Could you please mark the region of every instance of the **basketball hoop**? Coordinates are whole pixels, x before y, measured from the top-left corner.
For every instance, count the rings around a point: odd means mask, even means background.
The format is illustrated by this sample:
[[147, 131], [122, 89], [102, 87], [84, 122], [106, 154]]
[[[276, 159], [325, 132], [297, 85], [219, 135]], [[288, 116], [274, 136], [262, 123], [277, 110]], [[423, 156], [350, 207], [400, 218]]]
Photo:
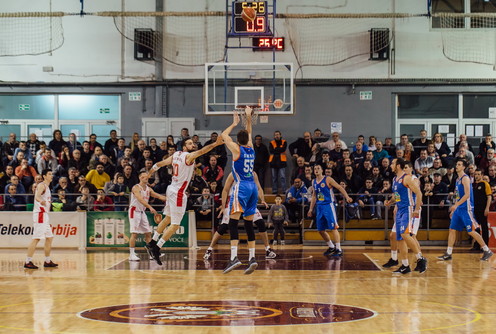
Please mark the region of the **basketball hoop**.
[[[246, 106], [236, 106], [238, 107], [234, 110], [239, 113], [241, 120], [242, 126], [246, 127], [248, 120], [245, 111]], [[252, 114], [251, 119], [251, 123], [252, 125], [256, 125], [258, 120], [258, 116], [261, 109], [259, 105], [253, 105], [249, 107], [251, 107], [253, 111]]]

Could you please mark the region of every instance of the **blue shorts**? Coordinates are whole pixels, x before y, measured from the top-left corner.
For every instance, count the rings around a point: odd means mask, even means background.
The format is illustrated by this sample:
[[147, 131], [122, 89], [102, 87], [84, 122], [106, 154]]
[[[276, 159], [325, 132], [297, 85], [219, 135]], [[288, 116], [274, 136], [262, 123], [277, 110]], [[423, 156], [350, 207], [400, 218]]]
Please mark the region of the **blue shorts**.
[[451, 218], [450, 227], [448, 228], [458, 231], [462, 231], [465, 229], [470, 232], [476, 229], [477, 223], [474, 217], [474, 213], [466, 207], [462, 208], [458, 207], [453, 213]]
[[258, 196], [258, 191], [257, 187], [255, 183], [250, 181], [241, 181], [235, 183], [233, 187], [233, 191], [231, 195], [230, 202], [230, 213], [232, 214], [240, 212], [245, 216], [250, 216], [255, 214], [257, 208]]
[[410, 221], [411, 223], [413, 217], [412, 215], [412, 211], [410, 207], [403, 207], [397, 209], [395, 226], [396, 224], [396, 240], [401, 241], [399, 240], [403, 240], [402, 236], [400, 236], [404, 233], [409, 233], [410, 231]]
[[335, 208], [333, 203], [328, 204], [316, 205], [316, 223], [318, 231], [333, 230], [339, 228], [338, 224], [337, 219]]

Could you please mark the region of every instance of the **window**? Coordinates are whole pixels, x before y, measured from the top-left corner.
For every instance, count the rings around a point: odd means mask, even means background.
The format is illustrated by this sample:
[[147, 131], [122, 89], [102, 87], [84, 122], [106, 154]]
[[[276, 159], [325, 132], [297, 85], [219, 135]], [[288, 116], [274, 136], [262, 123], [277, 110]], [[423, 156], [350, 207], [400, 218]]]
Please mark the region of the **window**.
[[0, 119], [4, 119], [8, 120], [19, 119], [48, 120], [54, 118], [55, 95], [0, 95]]
[[59, 120], [115, 120], [119, 119], [119, 96], [115, 95], [59, 95]]
[[496, 95], [475, 95], [463, 94], [463, 118], [480, 118], [487, 119], [489, 116], [489, 108], [496, 108]]
[[458, 118], [458, 95], [420, 95], [407, 94], [403, 95], [398, 95], [398, 119], [420, 119], [453, 118]]
[[[459, 13], [457, 14], [466, 13], [496, 13], [496, 0], [432, 0], [431, 13], [433, 14], [446, 13]], [[496, 28], [496, 20], [493, 18], [471, 17], [472, 18], [466, 17], [442, 19], [438, 17], [432, 17], [432, 28], [440, 28], [459, 29], [467, 27], [474, 28]]]

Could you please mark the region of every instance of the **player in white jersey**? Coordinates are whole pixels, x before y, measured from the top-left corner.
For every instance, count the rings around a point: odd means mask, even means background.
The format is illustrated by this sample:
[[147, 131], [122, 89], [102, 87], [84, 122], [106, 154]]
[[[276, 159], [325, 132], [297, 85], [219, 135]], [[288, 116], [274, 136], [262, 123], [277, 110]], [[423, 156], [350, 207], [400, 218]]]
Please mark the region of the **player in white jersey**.
[[[150, 242], [145, 245], [148, 252], [156, 261], [160, 265], [162, 264], [160, 260], [160, 249], [163, 245], [179, 228], [187, 206], [187, 197], [186, 192], [194, 171], [194, 165], [195, 159], [210, 151], [215, 147], [223, 144], [223, 139], [219, 136], [216, 142], [206, 146], [199, 150], [194, 151], [196, 146], [190, 137], [183, 140], [183, 151], [176, 152], [170, 157], [154, 165], [149, 173], [152, 173], [162, 167], [172, 165], [173, 172], [172, 181], [168, 187], [166, 192], [167, 200], [164, 210], [165, 218], [161, 221]], [[165, 232], [159, 241], [159, 237], [170, 223], [171, 225]]]
[[51, 261], [50, 256], [53, 237], [52, 229], [49, 220], [48, 212], [50, 211], [51, 203], [51, 193], [49, 187], [53, 179], [53, 175], [51, 170], [46, 169], [42, 171], [43, 182], [39, 183], [37, 186], [34, 199], [33, 216], [33, 239], [28, 248], [27, 257], [23, 268], [32, 269], [38, 269], [38, 267], [32, 263], [32, 258], [35, 252], [36, 246], [41, 239], [45, 239], [44, 249], [45, 255], [44, 268], [54, 268], [59, 265]]
[[[396, 223], [394, 223], [392, 229], [390, 233], [391, 257], [388, 262], [383, 265], [384, 268], [390, 268], [399, 264], [398, 259], [398, 243], [396, 239]], [[420, 245], [416, 237], [420, 225], [421, 209], [420, 207], [419, 213], [419, 217], [412, 217], [410, 225], [410, 233], [413, 239], [417, 244], [420, 249]], [[406, 174], [411, 175], [413, 181], [420, 187], [420, 182], [417, 176], [413, 175], [413, 167], [411, 162], [407, 162], [404, 170]], [[396, 212], [397, 208], [395, 207], [393, 214], [393, 220], [396, 216]]]
[[151, 238], [152, 228], [149, 223], [145, 212], [147, 208], [156, 215], [156, 210], [148, 203], [151, 196], [166, 202], [166, 197], [157, 193], [151, 189], [148, 185], [149, 176], [147, 172], [144, 171], [139, 174], [139, 183], [133, 186], [131, 193], [128, 215], [130, 226], [131, 237], [129, 242], [130, 252], [129, 261], [139, 261], [140, 259], [135, 252], [135, 244], [138, 234], [144, 234], [146, 243], [150, 242]]
[[[222, 216], [222, 221], [214, 235], [209, 246], [204, 255], [204, 259], [207, 260], [211, 258], [213, 248], [221, 237], [229, 230], [230, 211], [229, 206], [229, 202], [233, 189], [234, 177], [230, 173], [226, 180], [222, 194], [222, 207], [225, 209], [220, 212], [218, 217]], [[277, 255], [270, 247], [266, 226], [265, 222], [259, 210], [257, 208], [253, 220], [255, 225], [257, 225], [259, 234], [264, 244], [266, 252], [266, 259], [274, 259]], [[268, 206], [264, 199], [264, 192], [259, 182], [257, 174], [254, 172], [254, 178], [258, 188], [258, 195], [261, 202], [267, 208]]]

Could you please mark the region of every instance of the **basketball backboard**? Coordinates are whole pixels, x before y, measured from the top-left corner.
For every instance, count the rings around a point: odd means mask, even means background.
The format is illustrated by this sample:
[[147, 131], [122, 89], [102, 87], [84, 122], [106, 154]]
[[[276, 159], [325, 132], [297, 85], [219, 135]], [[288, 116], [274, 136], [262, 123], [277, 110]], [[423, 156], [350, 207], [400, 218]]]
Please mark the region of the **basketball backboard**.
[[285, 63], [206, 63], [205, 68], [205, 82], [204, 95], [205, 115], [219, 115], [232, 114], [235, 109], [248, 105], [253, 106], [259, 106], [260, 110], [264, 115], [279, 114], [293, 114], [294, 95], [293, 64]]

